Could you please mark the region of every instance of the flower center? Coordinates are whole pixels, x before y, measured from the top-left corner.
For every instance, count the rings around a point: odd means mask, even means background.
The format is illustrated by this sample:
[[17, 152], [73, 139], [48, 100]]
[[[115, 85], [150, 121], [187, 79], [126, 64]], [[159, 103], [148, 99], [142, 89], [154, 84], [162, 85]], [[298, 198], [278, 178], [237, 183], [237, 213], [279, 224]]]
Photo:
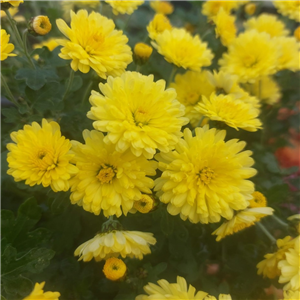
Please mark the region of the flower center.
[[137, 126], [142, 127], [143, 125], [147, 125], [149, 121], [149, 114], [142, 108], [138, 108], [133, 114], [134, 121], [136, 125]]
[[56, 160], [52, 151], [48, 149], [42, 148], [37, 151], [36, 156], [34, 159], [34, 162], [37, 168], [43, 171], [48, 171], [54, 169], [57, 165], [57, 160]]
[[257, 62], [256, 58], [252, 55], [248, 55], [244, 57], [244, 64], [246, 67], [250, 67], [254, 66]]
[[190, 92], [187, 96], [186, 98], [188, 103], [193, 104], [191, 105], [195, 105], [199, 100], [200, 96], [198, 93], [194, 92]]
[[227, 94], [225, 90], [221, 87], [217, 87], [215, 91], [215, 94], [218, 95], [222, 94], [225, 95]]
[[102, 33], [95, 33], [88, 39], [88, 43], [85, 48], [86, 52], [89, 54], [95, 54], [100, 47], [103, 43], [104, 41], [104, 37]]
[[115, 169], [113, 167], [104, 165], [103, 168], [101, 168], [97, 176], [96, 176], [102, 184], [107, 183], [111, 183], [113, 178], [115, 177], [116, 173]]
[[203, 184], [208, 185], [215, 176], [214, 172], [211, 168], [205, 167], [197, 174], [199, 178], [199, 179]]

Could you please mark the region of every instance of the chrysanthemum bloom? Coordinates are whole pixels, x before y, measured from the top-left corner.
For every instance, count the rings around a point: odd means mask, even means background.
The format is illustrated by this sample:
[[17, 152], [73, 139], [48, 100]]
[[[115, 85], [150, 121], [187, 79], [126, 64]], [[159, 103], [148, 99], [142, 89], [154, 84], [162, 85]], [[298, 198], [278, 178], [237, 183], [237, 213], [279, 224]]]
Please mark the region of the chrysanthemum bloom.
[[35, 122], [30, 125], [25, 125], [22, 130], [11, 133], [11, 139], [16, 143], [9, 143], [7, 146], [8, 151], [7, 159], [9, 168], [7, 173], [13, 176], [15, 181], [19, 181], [26, 180], [25, 184], [32, 186], [42, 184], [44, 188], [50, 186], [54, 192], [69, 190], [69, 181], [72, 176], [77, 173], [78, 169], [70, 163], [73, 155], [69, 153], [71, 146], [71, 142], [61, 135], [59, 124], [55, 122], [48, 123], [46, 119], [42, 119], [42, 126]]
[[173, 13], [174, 9], [173, 5], [168, 1], [161, 1], [157, 0], [155, 1], [150, 1], [150, 4], [151, 8], [155, 10], [157, 14], [158, 13], [168, 15]]
[[126, 272], [127, 268], [125, 263], [120, 259], [113, 257], [107, 259], [103, 268], [103, 272], [106, 278], [112, 281], [116, 281], [123, 278]]
[[239, 76], [239, 80], [242, 82], [253, 82], [261, 77], [273, 74], [277, 71], [278, 61], [280, 54], [280, 48], [274, 40], [267, 33], [263, 32], [260, 33], [255, 30], [251, 30], [239, 35], [228, 47], [228, 53], [224, 53], [222, 59], [218, 60], [221, 66], [221, 70]]
[[153, 198], [149, 195], [143, 194], [140, 200], [135, 202], [133, 208], [142, 213], [146, 213], [150, 212], [153, 208], [154, 204], [154, 202]]
[[207, 125], [202, 128], [195, 128], [195, 138], [189, 129], [184, 129], [184, 139], [179, 140], [175, 150], [166, 154], [160, 153], [155, 157], [159, 162], [159, 169], [163, 172], [160, 178], [156, 179], [155, 184], [155, 189], [161, 201], [168, 204], [168, 212], [172, 215], [180, 214], [180, 216], [184, 221], [188, 218], [193, 223], [212, 223], [219, 222], [222, 216], [229, 220], [232, 219], [235, 210], [245, 209], [248, 205], [248, 200], [251, 200], [254, 189], [253, 183], [247, 179], [255, 175], [257, 171], [250, 167], [255, 163], [251, 157], [252, 151], [241, 151], [247, 143], [236, 140], [225, 141], [226, 130], [218, 131], [215, 129], [210, 129]]
[[300, 26], [299, 26], [295, 29], [294, 33], [294, 37], [299, 41], [300, 41]]
[[278, 268], [278, 262], [284, 259], [285, 259], [285, 254], [288, 250], [289, 249], [294, 247], [295, 243], [295, 239], [293, 239], [289, 236], [288, 236], [283, 239], [278, 239], [277, 242], [277, 248], [278, 248], [276, 252], [267, 254], [263, 257], [266, 258], [257, 264], [258, 271], [258, 275], [263, 275], [263, 277], [267, 277], [271, 279], [280, 276], [281, 272]]
[[119, 230], [117, 231], [112, 231], [98, 234], [93, 238], [84, 243], [77, 248], [74, 253], [75, 256], [80, 256], [79, 260], [83, 260], [85, 262], [91, 261], [93, 258], [97, 261], [105, 260], [111, 257], [115, 257], [122, 256], [123, 258], [128, 257], [132, 258], [143, 259], [143, 256], [151, 253], [150, 245], [156, 245], [156, 239], [154, 238], [152, 233], [148, 233], [136, 231], [127, 231]]
[[172, 25], [171, 25], [169, 20], [165, 15], [161, 14], [156, 14], [153, 19], [149, 24], [147, 27], [147, 30], [149, 34], [149, 37], [153, 40], [155, 40], [158, 34], [163, 32], [166, 30], [170, 30], [172, 29]]
[[29, 23], [29, 32], [34, 35], [42, 35], [42, 36], [47, 34], [51, 31], [52, 27], [52, 25], [50, 22], [49, 18], [46, 16], [39, 15], [41, 16], [34, 17]]
[[266, 207], [267, 205], [267, 201], [265, 196], [261, 193], [257, 191], [255, 191], [252, 196], [253, 196], [249, 203], [249, 207], [253, 208], [256, 207]]
[[245, 9], [246, 14], [251, 15], [253, 15], [255, 13], [256, 9], [256, 4], [252, 3], [247, 3], [245, 6], [244, 11]]
[[90, 100], [92, 107], [86, 116], [93, 120], [97, 120], [93, 124], [94, 128], [107, 134], [104, 139], [106, 143], [110, 142], [114, 144], [118, 152], [123, 152], [130, 149], [134, 155], [138, 156], [143, 155], [148, 159], [152, 158], [158, 148], [162, 152], [168, 152], [174, 148], [182, 134], [181, 127], [187, 123], [187, 119], [183, 117], [184, 113], [184, 106], [176, 100], [176, 93], [174, 89], [165, 89], [165, 80], [160, 80], [154, 83], [154, 75], [145, 76], [136, 72], [125, 72], [121, 77], [115, 78], [109, 77], [106, 84], [99, 83], [99, 87], [103, 95], [93, 91]]
[[71, 68], [75, 71], [79, 70], [84, 73], [88, 73], [90, 68], [94, 69], [99, 76], [105, 79], [107, 75], [118, 76], [122, 74], [127, 66], [132, 60], [132, 53], [130, 47], [127, 45], [128, 39], [121, 31], [114, 29], [115, 25], [113, 21], [106, 18], [98, 13], [92, 12], [89, 16], [86, 10], [79, 10], [77, 14], [71, 11], [71, 28], [60, 18], [56, 22], [59, 29], [66, 37], [70, 39], [58, 40], [59, 45], [65, 46], [61, 50], [60, 57], [67, 60], [72, 60], [71, 64]]
[[239, 4], [239, 2], [243, 2], [241, 1], [221, 1], [209, 0], [205, 2], [202, 7], [202, 14], [208, 16], [206, 17], [211, 18], [217, 15], [220, 9], [223, 8], [225, 12], [229, 13], [234, 9], [238, 8]]
[[126, 14], [131, 15], [137, 8], [145, 2], [143, 1], [134, 0], [132, 1], [126, 1], [124, 0], [120, 1], [112, 0], [108, 0], [104, 2], [108, 3], [111, 6], [115, 15], [122, 14]]
[[211, 65], [212, 60], [214, 55], [212, 54], [211, 50], [207, 48], [207, 43], [201, 41], [200, 37], [197, 35], [193, 36], [188, 32], [184, 29], [173, 28], [172, 30], [166, 30], [160, 34], [157, 35], [155, 42], [153, 40], [152, 44], [157, 50], [160, 54], [164, 56], [165, 60], [176, 65], [176, 66], [197, 71], [200, 71], [201, 67]]
[[101, 132], [84, 130], [83, 133], [85, 144], [74, 141], [72, 150], [75, 155], [73, 160], [80, 171], [70, 182], [71, 188], [71, 194], [70, 198], [72, 203], [80, 205], [85, 210], [93, 213], [99, 215], [102, 209], [106, 217], [113, 215], [120, 216], [122, 212], [126, 215], [133, 206], [134, 202], [140, 200], [143, 193], [150, 193], [153, 186], [153, 180], [146, 176], [152, 176], [156, 174], [156, 161], [149, 161], [142, 156], [138, 158], [129, 151], [122, 153], [115, 151], [115, 146], [111, 143], [104, 143], [104, 136]]
[[262, 101], [270, 105], [272, 105], [278, 102], [279, 101], [281, 97], [281, 93], [280, 88], [276, 81], [270, 76], [266, 76], [256, 81], [252, 84], [246, 86], [247, 90]]
[[5, 0], [0, 0], [1, 8], [1, 10], [5, 10], [10, 8], [13, 7], [17, 7], [22, 3], [24, 3], [24, 0], [17, 1]]
[[276, 37], [285, 36], [289, 35], [289, 30], [286, 28], [284, 23], [278, 19], [275, 15], [267, 14], [261, 14], [260, 16], [251, 18], [246, 22], [244, 24], [245, 29], [248, 30], [256, 30], [259, 32], [264, 32], [268, 33], [272, 37]]
[[177, 74], [175, 78], [175, 82], [171, 83], [170, 87], [175, 89], [177, 93], [177, 98], [185, 107], [185, 117], [188, 118], [192, 126], [195, 127], [199, 122], [202, 116], [203, 115], [193, 109], [197, 104], [197, 103], [202, 101], [202, 95], [209, 97], [214, 90], [214, 87], [209, 83], [208, 78], [208, 71], [196, 72], [192, 71], [188, 71], [183, 74]]
[[278, 38], [274, 38], [274, 40], [277, 44], [281, 51], [281, 54], [279, 58], [278, 65], [278, 69], [280, 70], [287, 69], [295, 72], [299, 70], [300, 68], [300, 44], [296, 39], [295, 37], [276, 37]]
[[236, 36], [237, 29], [235, 25], [235, 17], [230, 15], [222, 8], [221, 8], [215, 17], [212, 18], [212, 19], [216, 26], [215, 30], [217, 38], [218, 37], [220, 37], [221, 41], [221, 42], [224, 46], [228, 46], [235, 38]]
[[214, 121], [220, 121], [225, 123], [229, 126], [235, 128], [237, 131], [239, 128], [253, 132], [258, 130], [256, 129], [261, 129], [262, 124], [260, 120], [258, 119], [259, 111], [250, 104], [244, 102], [236, 99], [230, 95], [217, 95], [214, 93], [209, 97], [211, 98], [202, 97], [202, 101], [197, 104], [194, 109], [203, 115]]
[[252, 208], [248, 208], [244, 210], [237, 212], [231, 220], [225, 222], [211, 234], [216, 235], [217, 235], [216, 241], [220, 241], [220, 240], [229, 235], [231, 235], [244, 229], [253, 226], [256, 222], [260, 221], [261, 218], [273, 214], [273, 209], [269, 207], [256, 207]]
[[99, 0], [91, 0], [93, 1], [85, 0], [81, 1], [75, 0], [77, 1], [62, 0], [64, 1], [60, 1], [60, 3], [64, 12], [63, 17], [66, 21], [70, 21], [70, 12], [71, 10], [75, 12], [76, 12], [81, 9], [86, 9], [89, 11], [99, 9], [97, 8], [101, 5], [101, 1]]
[[[144, 290], [148, 295], [140, 295], [135, 298], [135, 300], [151, 300], [174, 299], [182, 300], [186, 299], [193, 300], [191, 299], [204, 300], [215, 300], [217, 299], [213, 296], [208, 295], [208, 293], [201, 291], [196, 292], [196, 289], [191, 285], [187, 286], [187, 282], [183, 277], [177, 276], [177, 282], [172, 284], [167, 281], [163, 279], [158, 281], [158, 285], [152, 283], [148, 283], [148, 285], [144, 286]], [[220, 294], [219, 296], [219, 300], [230, 300], [232, 299], [230, 295]]]
[[279, 283], [286, 283], [283, 289], [286, 290], [299, 290], [300, 286], [300, 280], [299, 276], [300, 272], [300, 237], [295, 238], [295, 244], [293, 248], [291, 248], [286, 252], [285, 253], [285, 259], [282, 260], [278, 262], [278, 267], [281, 273], [279, 280], [278, 279]]
[[41, 282], [43, 283], [36, 283], [34, 287], [34, 289], [29, 296], [26, 297], [22, 300], [58, 300], [60, 296], [60, 293], [58, 292], [53, 292], [47, 291], [49, 292], [44, 292], [43, 290], [45, 283], [46, 282]]
[[298, 22], [300, 22], [300, 2], [299, 0], [295, 0], [291, 1], [288, 0], [284, 1], [272, 1], [274, 6], [275, 6], [279, 13], [283, 14], [282, 15], [286, 16], [291, 19], [295, 20]]
[[10, 53], [14, 50], [14, 46], [11, 42], [10, 44], [9, 41], [10, 36], [11, 35], [7, 34], [6, 30], [2, 29], [1, 30], [1, 61], [4, 61], [9, 56], [16, 56], [16, 54], [12, 53]]
[[153, 51], [153, 48], [150, 46], [144, 43], [140, 43], [137, 43], [134, 48], [134, 58], [135, 62], [139, 64], [143, 64], [147, 62], [149, 59]]
[[285, 290], [284, 293], [284, 299], [282, 300], [295, 300], [300, 299], [300, 290], [292, 291], [294, 290]]

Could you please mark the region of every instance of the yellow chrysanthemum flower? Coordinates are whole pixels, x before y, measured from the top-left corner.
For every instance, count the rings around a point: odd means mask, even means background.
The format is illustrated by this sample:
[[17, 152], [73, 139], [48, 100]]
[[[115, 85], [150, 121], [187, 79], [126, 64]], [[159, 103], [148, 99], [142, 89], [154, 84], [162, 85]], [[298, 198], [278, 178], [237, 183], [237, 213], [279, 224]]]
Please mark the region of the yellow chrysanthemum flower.
[[216, 235], [217, 235], [216, 241], [219, 241], [229, 235], [239, 232], [244, 229], [252, 226], [257, 222], [263, 217], [274, 214], [273, 213], [273, 209], [269, 207], [255, 207], [251, 208], [248, 208], [244, 210], [237, 212], [231, 220], [225, 222], [211, 234]]
[[100, 131], [109, 133], [103, 138], [106, 143], [110, 142], [114, 144], [118, 152], [123, 152], [130, 149], [134, 155], [138, 156], [143, 155], [148, 159], [152, 158], [157, 149], [163, 152], [168, 152], [174, 148], [182, 134], [181, 127], [186, 124], [188, 120], [182, 116], [184, 115], [184, 106], [176, 100], [176, 93], [174, 89], [165, 89], [165, 80], [160, 80], [154, 83], [154, 75], [145, 76], [136, 72], [125, 72], [121, 77], [115, 78], [109, 77], [106, 84], [99, 83], [99, 87], [103, 95], [93, 91], [90, 100], [92, 107], [86, 116], [93, 120], [97, 120], [93, 124], [94, 128]]
[[0, 0], [1, 8], [2, 9], [6, 10], [7, 9], [11, 8], [12, 7], [17, 7], [22, 3], [24, 3], [24, 0], [17, 1], [7, 0]]
[[153, 1], [150, 1], [150, 5], [152, 9], [154, 9], [156, 13], [168, 15], [173, 13], [174, 9], [173, 5], [168, 1], [162, 1], [157, 0]]
[[243, 101], [235, 99], [232, 95], [217, 95], [214, 93], [209, 97], [211, 98], [202, 97], [202, 101], [197, 104], [194, 109], [203, 115], [214, 121], [220, 121], [226, 123], [227, 125], [236, 129], [240, 128], [249, 131], [254, 132], [262, 128], [262, 122], [258, 119], [259, 111], [252, 105]]
[[44, 188], [50, 186], [54, 192], [69, 190], [69, 180], [79, 170], [73, 165], [69, 163], [73, 156], [69, 151], [71, 147], [71, 142], [61, 135], [59, 124], [55, 122], [48, 123], [46, 119], [42, 119], [42, 126], [35, 122], [30, 125], [25, 125], [22, 130], [11, 133], [11, 139], [16, 143], [11, 143], [7, 144], [8, 153], [7, 158], [9, 168], [7, 173], [13, 176], [15, 181], [19, 181], [26, 180], [25, 184], [32, 186], [42, 184]]
[[107, 259], [103, 268], [103, 272], [106, 278], [112, 281], [116, 281], [123, 278], [125, 275], [127, 268], [125, 263], [120, 259], [113, 257]]
[[266, 32], [258, 32], [255, 30], [251, 30], [239, 35], [228, 48], [228, 53], [225, 53], [219, 63], [221, 66], [221, 70], [239, 76], [239, 80], [242, 82], [252, 82], [264, 76], [274, 74], [277, 70], [280, 53], [280, 48], [274, 40]]
[[281, 272], [278, 268], [278, 262], [284, 259], [285, 257], [285, 253], [289, 250], [287, 249], [293, 248], [295, 243], [295, 239], [293, 239], [289, 236], [288, 236], [283, 239], [278, 239], [277, 242], [277, 246], [278, 250], [276, 252], [267, 254], [263, 257], [266, 258], [257, 264], [258, 271], [258, 275], [262, 274], [264, 276], [262, 277], [267, 277], [271, 279], [280, 276]]
[[241, 4], [238, 3], [243, 1], [223, 1], [209, 0], [205, 2], [202, 7], [202, 14], [208, 16], [206, 17], [211, 18], [217, 15], [220, 9], [223, 8], [225, 12], [229, 13], [234, 9], [239, 8], [237, 7]]
[[272, 37], [276, 37], [285, 36], [289, 35], [289, 30], [286, 28], [284, 23], [278, 19], [275, 15], [267, 14], [264, 13], [257, 17], [250, 18], [247, 22], [243, 23], [246, 30], [256, 30], [259, 32], [264, 32], [268, 33]]
[[152, 233], [148, 233], [136, 231], [131, 231], [116, 230], [108, 232], [98, 234], [93, 238], [84, 243], [77, 248], [74, 253], [75, 256], [80, 256], [79, 260], [83, 260], [85, 262], [91, 261], [93, 258], [97, 261], [105, 260], [111, 257], [115, 257], [122, 256], [123, 258], [128, 257], [132, 258], [143, 259], [143, 256], [151, 253], [150, 245], [156, 245], [156, 239], [154, 238]]
[[254, 186], [252, 182], [247, 179], [255, 175], [257, 171], [250, 167], [255, 163], [251, 157], [252, 151], [241, 151], [247, 143], [236, 140], [225, 141], [226, 130], [218, 131], [215, 129], [210, 129], [207, 125], [202, 128], [196, 128], [194, 137], [189, 129], [184, 129], [184, 138], [177, 143], [175, 150], [166, 154], [160, 153], [155, 157], [159, 162], [159, 168], [162, 172], [161, 177], [155, 180], [155, 190], [163, 203], [168, 203], [168, 212], [172, 215], [180, 214], [180, 216], [184, 221], [188, 218], [193, 223], [214, 223], [220, 221], [221, 216], [229, 220], [233, 218], [234, 210], [240, 210], [245, 209], [248, 205], [248, 200], [252, 199], [252, 195], [254, 191]]
[[59, 44], [57, 42], [57, 38], [51, 38], [45, 41], [40, 42], [42, 43], [34, 44], [33, 47], [35, 49], [42, 48], [44, 46], [48, 48], [50, 50], [48, 51], [53, 51]]
[[235, 25], [235, 17], [230, 15], [221, 7], [221, 8], [215, 17], [212, 18], [212, 19], [216, 26], [215, 31], [216, 32], [216, 36], [221, 38], [221, 41], [224, 46], [227, 46], [235, 39], [236, 35], [237, 29]]
[[[192, 299], [203, 300], [215, 300], [217, 299], [213, 296], [208, 295], [208, 293], [201, 291], [196, 292], [196, 289], [191, 285], [187, 286], [187, 282], [183, 277], [177, 276], [177, 282], [172, 284], [167, 281], [163, 279], [158, 281], [158, 285], [152, 283], [148, 283], [148, 285], [144, 286], [144, 290], [148, 295], [140, 295], [135, 298], [135, 300], [153, 300], [172, 299], [183, 300], [187, 299], [192, 300]], [[219, 300], [230, 300], [232, 299], [230, 295], [220, 294], [219, 296]]]
[[60, 296], [60, 293], [58, 292], [53, 292], [47, 291], [49, 292], [44, 292], [43, 290], [45, 283], [46, 282], [41, 282], [43, 283], [36, 283], [34, 287], [34, 289], [29, 296], [26, 297], [22, 300], [58, 300]]
[[133, 208], [142, 213], [146, 213], [150, 212], [153, 208], [154, 204], [154, 200], [153, 200], [152, 196], [150, 196], [145, 194], [144, 193], [139, 201], [135, 201], [134, 204]]
[[30, 21], [30, 30], [29, 28], [30, 33], [34, 34], [35, 35], [42, 35], [42, 36], [47, 34], [51, 31], [52, 27], [52, 25], [50, 22], [49, 17], [40, 15], [35, 17]]
[[281, 54], [279, 58], [278, 65], [278, 69], [280, 70], [287, 69], [295, 72], [299, 70], [300, 68], [300, 44], [296, 39], [295, 37], [276, 37], [278, 38], [274, 38], [274, 40], [277, 44], [281, 51]]
[[138, 43], [137, 43], [134, 48], [134, 58], [136, 63], [143, 64], [148, 61], [153, 51], [153, 48], [150, 46], [144, 43], [140, 43], [142, 42]]
[[197, 104], [197, 103], [202, 101], [202, 95], [209, 97], [214, 90], [214, 87], [209, 83], [208, 78], [208, 71], [197, 72], [189, 71], [183, 74], [177, 74], [175, 78], [175, 82], [170, 84], [170, 87], [175, 89], [177, 93], [177, 98], [185, 107], [185, 117], [188, 118], [192, 126], [195, 127], [199, 122], [202, 116], [203, 115], [193, 109]]
[[300, 290], [292, 291], [294, 290], [285, 290], [284, 293], [284, 299], [282, 300], [296, 300], [300, 299]]
[[298, 21], [296, 22], [300, 22], [300, 2], [299, 0], [295, 0], [289, 1], [290, 0], [287, 0], [283, 1], [272, 1], [277, 10], [283, 15], [288, 17], [289, 18]]
[[80, 205], [85, 210], [93, 213], [99, 215], [102, 209], [106, 217], [113, 215], [119, 216], [122, 215], [122, 209], [125, 216], [131, 210], [135, 201], [139, 201], [142, 197], [142, 193], [150, 193], [153, 186], [153, 180], [146, 176], [152, 176], [156, 174], [156, 161], [149, 161], [142, 156], [138, 158], [129, 151], [122, 153], [115, 151], [115, 146], [111, 143], [104, 143], [104, 136], [101, 132], [84, 130], [83, 134], [85, 145], [72, 140], [73, 148], [72, 150], [75, 155], [73, 159], [79, 170], [78, 174], [71, 180], [71, 193], [70, 198], [72, 203]]
[[9, 56], [16, 56], [16, 54], [12, 53], [10, 53], [14, 50], [14, 46], [11, 42], [10, 44], [9, 41], [10, 36], [11, 35], [7, 34], [6, 30], [2, 29], [1, 30], [1, 61], [4, 61]]
[[111, 0], [106, 0], [105, 2], [109, 4], [112, 8], [115, 15], [122, 14], [126, 14], [131, 15], [138, 7], [144, 3], [144, 1], [132, 0], [134, 1], [129, 1], [121, 0], [123, 1]]
[[256, 4], [252, 3], [247, 3], [245, 6], [244, 11], [245, 9], [246, 14], [251, 15], [253, 15], [255, 13], [256, 9]]
[[62, 59], [71, 60], [71, 68], [75, 71], [79, 70], [84, 73], [88, 73], [90, 68], [94, 69], [99, 76], [105, 79], [108, 75], [117, 76], [122, 74], [127, 66], [132, 60], [132, 53], [130, 47], [127, 45], [128, 39], [121, 31], [114, 29], [115, 25], [113, 21], [106, 18], [98, 13], [92, 12], [89, 16], [87, 10], [79, 10], [77, 14], [71, 11], [71, 28], [60, 18], [56, 22], [59, 29], [68, 39], [58, 40], [58, 43], [63, 46], [59, 55]]
[[266, 207], [267, 205], [267, 201], [265, 196], [261, 193], [257, 191], [256, 191], [252, 194], [253, 198], [250, 201], [249, 207], [251, 208], [258, 207]]
[[299, 43], [300, 39], [300, 26], [299, 26], [295, 29], [294, 34], [294, 36], [297, 40]]
[[60, 3], [64, 12], [63, 17], [66, 21], [70, 21], [70, 12], [71, 10], [75, 12], [76, 12], [81, 9], [86, 9], [89, 11], [95, 10], [101, 5], [101, 1], [99, 0], [91, 0], [93, 1], [85, 0], [81, 1], [77, 0], [76, 1], [62, 0], [64, 1], [60, 1]]
[[201, 67], [211, 65], [212, 60], [214, 55], [212, 54], [211, 50], [207, 48], [207, 43], [201, 41], [200, 37], [197, 35], [193, 36], [188, 32], [184, 29], [173, 28], [172, 30], [166, 30], [160, 34], [157, 35], [155, 42], [153, 40], [152, 44], [157, 50], [160, 54], [164, 56], [165, 60], [176, 65], [176, 66], [197, 71], [200, 71]]
[[282, 288], [285, 290], [299, 290], [300, 286], [300, 276], [299, 278], [300, 270], [300, 237], [295, 238], [295, 243], [294, 247], [285, 252], [285, 259], [282, 260], [278, 262], [278, 267], [281, 273], [279, 280], [278, 279], [279, 283], [286, 283], [286, 285]]
[[270, 76], [266, 76], [256, 81], [252, 84], [247, 85], [246, 88], [250, 93], [258, 98], [263, 102], [268, 103], [266, 104], [272, 105], [276, 103], [280, 100], [281, 96], [281, 93], [280, 88], [276, 81], [271, 77]]
[[147, 30], [149, 34], [149, 37], [153, 40], [155, 40], [158, 34], [163, 32], [166, 30], [171, 30], [172, 28], [172, 26], [169, 20], [165, 15], [161, 14], [155, 14], [155, 15], [152, 21], [151, 20], [148, 26], [147, 25]]

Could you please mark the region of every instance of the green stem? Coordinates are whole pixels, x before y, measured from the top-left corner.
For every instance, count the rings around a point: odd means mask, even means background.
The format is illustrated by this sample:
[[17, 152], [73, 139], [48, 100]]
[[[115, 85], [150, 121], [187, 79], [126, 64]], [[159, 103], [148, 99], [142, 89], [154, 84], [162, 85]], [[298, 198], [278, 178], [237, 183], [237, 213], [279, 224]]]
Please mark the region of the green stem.
[[69, 92], [72, 85], [72, 84], [74, 78], [74, 74], [75, 72], [71, 69], [69, 78], [67, 87], [62, 99], [63, 102], [66, 98]]
[[14, 34], [17, 41], [18, 47], [21, 49], [23, 49], [23, 42], [19, 32], [15, 23], [15, 19], [14, 21], [13, 19], [9, 11], [10, 10], [6, 10], [6, 14], [9, 22]]
[[140, 72], [141, 68], [141, 65], [138, 65], [137, 63], [136, 68], [136, 72]]
[[168, 80], [167, 85], [168, 87], [173, 80], [177, 71], [178, 71], [178, 67], [174, 65], [173, 66], [173, 67]]
[[273, 213], [272, 217], [277, 223], [285, 227], [286, 227], [290, 226], [275, 215]]
[[265, 227], [266, 226], [262, 225], [259, 221], [258, 223], [256, 223], [261, 230], [266, 234], [272, 243], [276, 243], [276, 239], [271, 234]]
[[24, 53], [32, 67], [35, 68], [36, 68], [28, 52], [27, 47], [27, 38], [28, 30], [26, 30], [28, 29], [24, 30], [23, 35], [23, 43]]
[[92, 80], [91, 80], [88, 85], [84, 93], [81, 104], [83, 106], [85, 102], [87, 97], [88, 97], [88, 95], [91, 91], [90, 92], [93, 82]]
[[195, 128], [192, 130], [192, 134], [195, 135], [195, 129], [200, 126], [201, 126], [201, 125], [203, 121], [206, 117], [207, 116], [202, 116]]
[[212, 30], [210, 27], [209, 30], [208, 28], [202, 36], [200, 36], [202, 41]]
[[130, 15], [129, 16], [126, 21], [122, 30], [125, 31], [126, 30], [130, 20], [132, 16], [132, 14]]
[[1, 83], [2, 83], [5, 90], [7, 94], [9, 100], [18, 107], [20, 107], [19, 103], [16, 101], [9, 87], [6, 82], [5, 78], [4, 77], [1, 72]]

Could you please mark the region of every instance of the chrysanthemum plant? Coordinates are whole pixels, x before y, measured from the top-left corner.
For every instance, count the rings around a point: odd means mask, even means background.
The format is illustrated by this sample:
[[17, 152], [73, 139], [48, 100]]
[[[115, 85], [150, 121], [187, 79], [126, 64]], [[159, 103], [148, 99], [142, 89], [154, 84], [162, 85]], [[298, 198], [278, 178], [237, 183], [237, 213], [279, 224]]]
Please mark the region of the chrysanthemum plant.
[[230, 1], [63, 1], [1, 1], [2, 171], [2, 278], [2, 300], [59, 299], [111, 300], [184, 299], [299, 299], [299, 185], [299, 67], [299, 1]]

